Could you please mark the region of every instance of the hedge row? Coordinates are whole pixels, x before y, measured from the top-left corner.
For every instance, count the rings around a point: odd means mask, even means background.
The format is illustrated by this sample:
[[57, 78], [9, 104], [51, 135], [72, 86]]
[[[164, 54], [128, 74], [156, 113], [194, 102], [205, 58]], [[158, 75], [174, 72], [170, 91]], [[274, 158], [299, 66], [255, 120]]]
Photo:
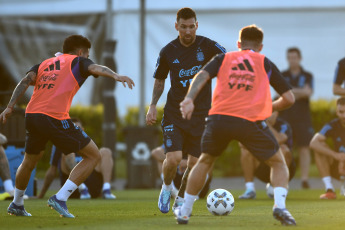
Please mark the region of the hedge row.
[[[86, 132], [95, 142], [99, 147], [102, 146], [102, 133], [103, 111], [103, 105], [93, 106], [84, 106], [78, 105], [72, 107], [70, 111], [71, 117], [78, 117], [82, 122]], [[216, 163], [215, 168], [216, 170], [221, 172], [222, 176], [233, 176], [242, 175], [242, 172], [240, 164], [240, 151], [237, 142], [232, 142]], [[335, 100], [330, 101], [321, 99], [320, 100], [312, 101], [311, 105], [313, 126], [316, 131], [319, 131], [325, 123], [335, 118]], [[138, 125], [139, 117], [139, 111], [138, 107], [129, 107], [127, 113], [123, 119], [117, 119], [116, 123], [117, 125], [117, 142], [124, 142], [123, 128], [127, 126], [134, 126]], [[41, 169], [48, 167], [50, 153], [47, 153], [40, 166]], [[159, 126], [163, 115], [163, 107], [158, 107], [157, 121], [156, 126]], [[119, 157], [124, 157], [124, 153], [120, 153]]]

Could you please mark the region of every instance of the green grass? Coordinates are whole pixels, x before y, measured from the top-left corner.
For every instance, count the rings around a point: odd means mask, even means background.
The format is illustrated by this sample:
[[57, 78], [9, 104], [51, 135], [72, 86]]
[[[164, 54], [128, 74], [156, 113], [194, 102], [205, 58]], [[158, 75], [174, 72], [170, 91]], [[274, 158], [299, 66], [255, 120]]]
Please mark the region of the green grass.
[[[75, 219], [60, 218], [58, 214], [46, 206], [46, 200], [29, 200], [25, 201], [25, 207], [34, 217], [18, 217], [6, 215], [6, 211], [9, 201], [0, 201], [0, 229], [27, 229], [122, 229], [194, 229], [266, 229], [272, 229], [283, 228], [278, 221], [274, 220], [272, 216], [272, 209], [273, 201], [267, 198], [264, 191], [258, 191], [257, 200], [235, 200], [235, 209], [229, 216], [221, 217], [212, 216], [207, 210], [205, 200], [196, 201], [193, 211], [193, 215], [188, 226], [177, 226], [175, 221], [171, 212], [167, 214], [161, 214], [157, 207], [158, 190], [131, 190], [116, 192], [117, 200], [113, 201], [108, 201], [100, 199], [86, 201], [80, 200], [72, 200], [68, 201], [69, 211], [75, 215]], [[287, 203], [290, 211], [294, 216], [298, 225], [298, 229], [311, 229], [315, 230], [324, 229], [344, 229], [345, 223], [344, 212], [345, 198], [339, 198], [336, 200], [330, 201], [318, 200], [321, 190], [297, 190], [295, 191], [290, 191]], [[232, 191], [234, 197], [238, 197], [242, 191]]]

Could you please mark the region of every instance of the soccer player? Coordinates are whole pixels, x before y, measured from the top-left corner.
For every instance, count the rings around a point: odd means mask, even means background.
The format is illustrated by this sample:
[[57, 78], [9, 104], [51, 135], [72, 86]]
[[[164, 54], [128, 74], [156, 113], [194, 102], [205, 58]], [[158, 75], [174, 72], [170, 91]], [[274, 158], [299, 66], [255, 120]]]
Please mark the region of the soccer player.
[[[101, 159], [89, 177], [79, 187], [79, 193], [77, 189], [69, 198], [78, 198], [83, 199], [98, 198], [102, 194], [103, 199], [116, 199], [116, 196], [111, 193], [111, 187], [110, 183], [111, 179], [111, 174], [113, 170], [113, 164], [112, 153], [110, 149], [104, 147], [100, 149]], [[37, 198], [43, 198], [51, 183], [54, 179], [56, 175], [56, 171], [59, 171], [61, 187], [66, 181], [71, 171], [82, 159], [82, 157], [75, 153], [71, 153], [67, 155], [63, 154], [61, 150], [60, 150], [53, 145], [51, 155], [50, 166], [46, 173], [42, 189]], [[82, 124], [78, 119], [72, 118], [72, 122], [77, 126], [83, 130], [84, 130]]]
[[23, 196], [29, 180], [32, 171], [43, 154], [47, 142], [50, 141], [66, 154], [76, 152], [83, 157], [83, 160], [75, 166], [66, 182], [60, 190], [48, 200], [48, 205], [64, 217], [75, 218], [72, 214], [68, 212], [66, 202], [69, 197], [78, 187], [92, 172], [101, 159], [100, 153], [95, 143], [80, 128], [75, 127], [69, 116], [69, 111], [73, 97], [85, 81], [89, 75], [108, 77], [120, 82], [132, 89], [134, 83], [129, 77], [120, 75], [114, 72], [107, 67], [95, 64], [88, 58], [91, 45], [90, 41], [85, 37], [78, 35], [73, 35], [66, 38], [63, 45], [63, 53], [48, 59], [39, 64], [32, 67], [27, 74], [18, 84], [14, 91], [7, 107], [0, 115], [0, 122], [5, 123], [7, 118], [10, 116], [18, 99], [22, 96], [30, 85], [34, 85], [34, 92], [29, 103], [26, 108], [25, 123], [27, 135], [24, 159], [17, 171], [16, 176], [14, 198], [7, 210], [9, 214], [20, 216], [32, 216], [24, 208], [24, 203]]
[[334, 95], [343, 96], [341, 97], [345, 96], [345, 89], [343, 86], [345, 79], [345, 58], [344, 58], [340, 60], [339, 61], [336, 68], [334, 79], [333, 89], [333, 93]]
[[296, 100], [295, 104], [290, 108], [281, 112], [280, 116], [290, 124], [293, 132], [294, 140], [294, 144], [296, 145], [299, 156], [299, 161], [301, 173], [302, 188], [307, 189], [310, 187], [308, 182], [310, 162], [311, 160], [310, 155], [309, 144], [314, 132], [312, 125], [309, 99], [313, 92], [313, 78], [312, 74], [304, 70], [300, 64], [302, 59], [301, 51], [297, 48], [293, 47], [288, 49], [287, 53], [287, 57], [289, 65], [289, 69], [281, 73], [290, 84]]
[[[331, 177], [342, 181], [342, 185], [340, 191], [341, 195], [345, 196], [345, 137], [345, 98], [344, 97], [337, 99], [336, 112], [337, 118], [324, 125], [320, 132], [315, 134], [311, 141], [310, 146], [314, 151], [316, 164], [325, 186], [326, 193], [321, 195], [319, 199], [336, 199], [336, 195], [335, 190], [332, 184]], [[333, 143], [333, 147], [330, 147], [328, 142], [329, 138]]]
[[[260, 162], [240, 143], [241, 151], [241, 163], [244, 174], [246, 190], [245, 193], [240, 196], [239, 195], [239, 199], [255, 199], [256, 197], [255, 187], [254, 180], [254, 175], [263, 182], [268, 183], [266, 188], [267, 190], [267, 194], [271, 194], [268, 191], [272, 189], [270, 182], [270, 168], [266, 163]], [[289, 168], [289, 180], [291, 180], [295, 174], [296, 169], [296, 165], [294, 161], [293, 156], [291, 151], [293, 142], [292, 135], [292, 131], [289, 124], [285, 121], [278, 117], [278, 111], [273, 111], [272, 115], [266, 120], [268, 126], [275, 137], [284, 156], [286, 163]], [[274, 196], [269, 195], [270, 199]]]
[[[182, 120], [179, 108], [179, 104], [183, 99], [194, 76], [214, 55], [226, 52], [224, 48], [216, 42], [205, 37], [196, 35], [198, 24], [195, 12], [190, 8], [182, 8], [177, 13], [175, 28], [179, 34], [178, 38], [170, 42], [160, 51], [154, 75], [155, 80], [151, 104], [147, 113], [146, 119], [147, 125], [155, 124], [157, 112], [156, 105], [164, 89], [165, 80], [169, 72], [171, 85], [164, 110], [164, 116], [162, 122], [163, 138], [167, 153], [163, 165], [164, 182], [158, 200], [158, 207], [162, 213], [167, 213], [170, 209], [170, 200], [172, 187], [171, 183], [175, 176], [177, 167], [182, 159], [182, 152], [188, 154], [188, 161], [187, 169], [184, 174], [184, 182], [187, 179], [191, 168], [193, 167], [201, 153], [200, 143], [205, 121], [211, 102], [211, 80], [203, 89], [195, 102], [196, 108], [193, 116], [190, 121]], [[185, 186], [182, 182], [178, 196], [175, 200], [173, 208], [182, 204]]]
[[[279, 145], [264, 120], [270, 116], [273, 110], [282, 110], [294, 104], [294, 96], [290, 87], [274, 64], [267, 58], [258, 52], [262, 50], [263, 31], [254, 24], [240, 29], [238, 47], [240, 51], [217, 55], [195, 76], [186, 96], [180, 105], [183, 118], [190, 119], [195, 108], [194, 101], [200, 91], [211, 78], [217, 76], [217, 82], [210, 110], [202, 140], [202, 153], [196, 164], [189, 175], [183, 205], [174, 211], [178, 224], [188, 224], [195, 198], [202, 187], [207, 173], [217, 158], [224, 150], [231, 140], [236, 140], [243, 144], [258, 160], [265, 163], [271, 167], [271, 182], [274, 187], [274, 197], [273, 216], [285, 225], [295, 225], [296, 222], [285, 206], [289, 176], [289, 172]], [[272, 103], [269, 84], [271, 84], [281, 97]]]

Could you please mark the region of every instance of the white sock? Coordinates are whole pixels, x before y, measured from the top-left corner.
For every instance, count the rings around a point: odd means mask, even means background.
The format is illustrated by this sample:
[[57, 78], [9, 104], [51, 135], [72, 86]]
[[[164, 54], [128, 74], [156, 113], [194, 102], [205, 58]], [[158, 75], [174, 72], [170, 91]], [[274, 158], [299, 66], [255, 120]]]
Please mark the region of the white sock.
[[329, 176], [325, 177], [323, 177], [322, 180], [325, 186], [327, 192], [328, 189], [332, 189], [330, 190], [334, 191], [334, 188], [332, 184], [331, 177]]
[[13, 183], [11, 179], [8, 179], [4, 181], [3, 184], [4, 188], [6, 192], [12, 192], [14, 190]]
[[67, 201], [67, 200], [70, 196], [78, 187], [75, 183], [68, 179], [67, 179], [65, 183], [61, 189], [60, 189], [56, 195], [56, 198], [61, 201]]
[[286, 207], [285, 202], [287, 195], [287, 189], [283, 187], [275, 187], [274, 190], [274, 200], [275, 206], [281, 209], [284, 209]]
[[82, 184], [80, 184], [78, 188], [79, 188], [79, 191], [82, 191], [88, 188], [87, 187], [83, 182]]
[[14, 190], [14, 197], [13, 201], [15, 205], [16, 204], [18, 206], [23, 206], [24, 204], [24, 198], [25, 190], [20, 190], [16, 188]]
[[160, 176], [162, 180], [164, 183], [164, 174], [162, 172]]
[[110, 183], [107, 182], [103, 184], [103, 189], [102, 187], [103, 192], [105, 190], [110, 190], [111, 188], [111, 187]]
[[172, 191], [173, 187], [172, 184], [168, 185], [167, 185], [163, 182], [162, 188], [167, 191]]
[[198, 197], [197, 195], [191, 195], [186, 192], [185, 191], [184, 198], [184, 203], [181, 209], [181, 213], [184, 217], [185, 215], [189, 216], [190, 215], [192, 211], [193, 205], [195, 201]]
[[254, 182], [246, 182], [245, 184], [246, 190], [255, 191], [255, 186]]

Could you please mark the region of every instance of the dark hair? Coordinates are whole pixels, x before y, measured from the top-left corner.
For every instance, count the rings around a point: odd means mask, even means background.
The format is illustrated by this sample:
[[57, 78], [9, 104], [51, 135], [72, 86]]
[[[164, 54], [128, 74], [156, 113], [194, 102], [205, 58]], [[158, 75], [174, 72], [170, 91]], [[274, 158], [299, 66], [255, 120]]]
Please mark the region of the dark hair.
[[197, 21], [196, 14], [194, 10], [190, 8], [187, 7], [179, 9], [177, 13], [176, 19], [177, 23], [181, 17], [183, 19], [187, 19], [194, 18], [196, 22]]
[[246, 44], [250, 43], [256, 46], [258, 46], [262, 44], [263, 38], [263, 33], [262, 29], [258, 27], [254, 24], [247, 26], [242, 28], [239, 33], [239, 35], [240, 41], [242, 45], [246, 45]]
[[337, 99], [336, 104], [339, 105], [345, 105], [345, 97], [339, 97], [341, 98]]
[[80, 35], [71, 35], [64, 40], [63, 49], [63, 53], [69, 53], [73, 52], [77, 49], [87, 49], [91, 48], [91, 44], [89, 40], [87, 38]]
[[299, 48], [295, 47], [290, 47], [289, 49], [288, 47], [287, 53], [289, 53], [296, 52], [300, 58], [302, 57], [301, 54], [301, 52]]

